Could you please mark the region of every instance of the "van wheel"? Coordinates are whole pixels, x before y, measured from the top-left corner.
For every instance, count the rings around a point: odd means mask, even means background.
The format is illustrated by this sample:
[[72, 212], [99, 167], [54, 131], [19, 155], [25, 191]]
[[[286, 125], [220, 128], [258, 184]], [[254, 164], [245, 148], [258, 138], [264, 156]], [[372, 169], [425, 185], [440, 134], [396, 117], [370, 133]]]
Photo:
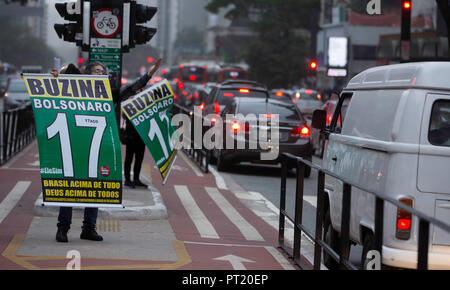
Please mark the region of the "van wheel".
[[225, 171], [227, 170], [229, 165], [224, 160], [223, 154], [222, 154], [221, 150], [218, 151], [217, 162], [217, 167], [218, 171]]
[[363, 270], [367, 270], [366, 269], [367, 264], [370, 260], [367, 259], [367, 253], [370, 251], [375, 249], [374, 244], [374, 236], [372, 232], [368, 230], [364, 236], [362, 253], [361, 260], [361, 265]]
[[[339, 253], [339, 248], [340, 242], [338, 234], [338, 232], [333, 229], [331, 221], [330, 212], [329, 210], [328, 210], [325, 217], [324, 226], [323, 224], [324, 231], [323, 231], [325, 243], [329, 245], [335, 252]], [[322, 250], [323, 254], [323, 260], [326, 267], [331, 270], [335, 270], [339, 268], [339, 263], [332, 258], [325, 250]]]

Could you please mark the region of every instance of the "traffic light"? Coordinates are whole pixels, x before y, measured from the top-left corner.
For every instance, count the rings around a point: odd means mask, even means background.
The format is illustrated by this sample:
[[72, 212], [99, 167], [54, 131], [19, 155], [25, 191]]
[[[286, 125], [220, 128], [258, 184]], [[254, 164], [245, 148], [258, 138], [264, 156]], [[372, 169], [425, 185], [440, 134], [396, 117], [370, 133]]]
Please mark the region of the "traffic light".
[[65, 41], [71, 42], [75, 42], [79, 45], [81, 45], [81, 39], [77, 39], [77, 33], [82, 33], [82, 20], [80, 4], [81, 0], [78, 0], [78, 2], [56, 3], [55, 7], [61, 17], [68, 21], [75, 21], [67, 24], [55, 24], [54, 28], [59, 38], [63, 39]]
[[131, 2], [130, 17], [130, 40], [129, 47], [134, 48], [136, 44], [144, 44], [151, 40], [158, 30], [155, 28], [151, 28], [136, 24], [144, 23], [149, 21], [153, 18], [157, 11], [157, 8], [155, 7], [138, 4], [134, 1]]
[[310, 60], [309, 67], [311, 71], [316, 71], [318, 66], [317, 61], [313, 60], [311, 62]]
[[403, 0], [401, 10], [402, 8], [401, 19], [401, 40], [405, 40], [408, 41], [410, 40], [411, 22], [411, 11], [412, 1], [408, 0]]

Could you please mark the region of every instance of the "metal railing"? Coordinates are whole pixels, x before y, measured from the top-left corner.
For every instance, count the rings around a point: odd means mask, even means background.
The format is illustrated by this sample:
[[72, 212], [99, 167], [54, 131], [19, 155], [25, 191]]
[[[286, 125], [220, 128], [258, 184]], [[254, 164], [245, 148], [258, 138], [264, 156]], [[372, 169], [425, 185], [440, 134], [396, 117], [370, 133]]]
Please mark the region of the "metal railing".
[[6, 111], [0, 111], [0, 165], [4, 164], [27, 145], [33, 141], [36, 135], [35, 126], [31, 104], [27, 104], [17, 108]]
[[[190, 148], [183, 148], [183, 150], [190, 158], [190, 159], [194, 161], [205, 174], [209, 172], [208, 166], [210, 162], [211, 152], [207, 150], [202, 147], [201, 149], [197, 148], [194, 137], [194, 111], [176, 104], [175, 103], [172, 110], [172, 114], [177, 114], [182, 113], [187, 115], [190, 119], [190, 126], [191, 124], [190, 131], [189, 135]], [[187, 137], [185, 132], [185, 135], [182, 137]]]
[[[319, 270], [321, 265], [321, 255], [323, 249], [334, 260], [339, 263], [339, 268], [357, 270], [358, 268], [349, 261], [350, 247], [350, 217], [351, 195], [352, 188], [354, 187], [369, 193], [375, 196], [375, 203], [374, 250], [378, 251], [382, 257], [384, 211], [385, 201], [412, 214], [418, 218], [418, 254], [417, 269], [423, 270], [428, 268], [428, 255], [430, 223], [450, 233], [450, 225], [446, 224], [441, 221], [435, 219], [379, 192], [371, 190], [347, 180], [300, 157], [287, 153], [282, 153], [282, 173], [280, 195], [279, 245], [294, 261], [300, 268], [309, 268], [301, 259], [301, 233], [304, 232], [314, 243], [314, 247], [313, 270]], [[341, 219], [341, 241], [338, 253], [323, 240], [322, 234], [322, 230], [324, 218], [325, 194], [325, 175], [329, 175], [343, 182], [343, 191]], [[302, 223], [303, 194], [304, 174], [305, 166], [309, 166], [318, 171], [317, 190], [317, 201], [315, 234], [312, 234]], [[297, 165], [296, 176], [295, 211], [295, 217], [291, 217], [286, 211], [286, 183], [288, 171], [288, 161], [295, 161]], [[294, 225], [294, 233], [293, 250], [284, 244], [285, 220], [287, 217]]]

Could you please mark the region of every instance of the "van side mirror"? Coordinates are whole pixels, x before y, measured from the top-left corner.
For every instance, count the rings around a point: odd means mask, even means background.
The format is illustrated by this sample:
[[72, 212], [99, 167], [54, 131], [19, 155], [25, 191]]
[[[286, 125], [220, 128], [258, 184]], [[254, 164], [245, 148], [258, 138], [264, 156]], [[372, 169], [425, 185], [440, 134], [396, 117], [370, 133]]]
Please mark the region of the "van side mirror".
[[312, 122], [311, 124], [313, 128], [322, 130], [323, 129], [326, 127], [326, 111], [324, 110], [315, 110], [313, 113]]

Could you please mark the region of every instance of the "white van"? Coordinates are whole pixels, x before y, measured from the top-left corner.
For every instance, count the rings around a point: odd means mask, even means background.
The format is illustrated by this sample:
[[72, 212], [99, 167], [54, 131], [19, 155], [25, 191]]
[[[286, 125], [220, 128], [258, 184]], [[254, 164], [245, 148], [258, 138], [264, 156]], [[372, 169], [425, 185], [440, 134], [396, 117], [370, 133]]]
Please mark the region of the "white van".
[[[354, 77], [343, 91], [331, 123], [324, 132], [327, 138], [322, 167], [370, 190], [381, 192], [449, 225], [450, 223], [450, 62], [421, 62], [377, 67], [366, 70]], [[382, 253], [382, 263], [391, 267], [417, 268], [418, 219], [385, 201], [384, 216], [384, 229]], [[364, 264], [367, 251], [373, 249], [375, 199], [374, 195], [352, 187], [351, 201], [350, 240], [363, 246], [362, 264]], [[326, 219], [324, 225], [324, 238], [334, 249], [339, 249], [339, 233], [341, 228], [342, 191], [344, 183], [327, 175], [325, 183], [325, 190], [328, 197], [325, 206]], [[430, 224], [428, 269], [450, 269], [450, 233]], [[324, 262], [329, 267], [335, 266], [334, 262], [329, 256], [324, 254]]]

